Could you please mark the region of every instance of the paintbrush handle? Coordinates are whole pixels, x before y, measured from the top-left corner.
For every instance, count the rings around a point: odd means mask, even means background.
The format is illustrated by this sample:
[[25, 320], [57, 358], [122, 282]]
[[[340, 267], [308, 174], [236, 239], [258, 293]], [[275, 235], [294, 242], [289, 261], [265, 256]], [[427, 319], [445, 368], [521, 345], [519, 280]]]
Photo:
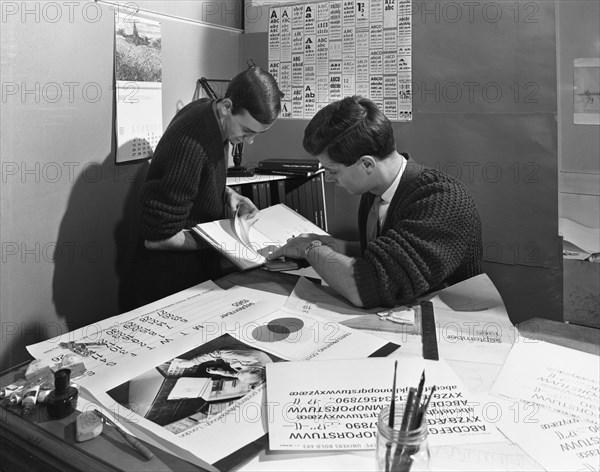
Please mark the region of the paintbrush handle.
[[136, 450], [141, 454], [148, 460], [154, 459], [154, 454], [143, 444], [136, 438], [132, 435], [123, 430], [119, 425], [97, 409], [94, 409], [95, 413], [106, 422], [106, 423], [115, 428], [118, 433]]
[[120, 428], [115, 426], [117, 430], [130, 445], [141, 454], [148, 460], [151, 460], [155, 455], [143, 444], [136, 438], [130, 434], [126, 432]]

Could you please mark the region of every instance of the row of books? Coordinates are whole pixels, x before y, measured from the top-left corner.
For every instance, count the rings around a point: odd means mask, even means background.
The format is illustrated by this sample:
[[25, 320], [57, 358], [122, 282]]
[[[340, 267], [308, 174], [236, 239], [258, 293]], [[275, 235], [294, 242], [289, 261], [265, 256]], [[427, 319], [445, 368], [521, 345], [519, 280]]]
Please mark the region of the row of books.
[[285, 175], [303, 177], [311, 177], [322, 170], [320, 163], [317, 159], [264, 159], [266, 160], [259, 161], [255, 169], [255, 172], [260, 174], [279, 175]]
[[318, 173], [314, 176], [291, 178], [273, 181], [253, 183], [244, 185], [232, 185], [232, 189], [241, 194], [250, 198], [259, 209], [266, 208], [279, 203], [284, 204], [324, 230], [327, 231], [323, 178], [322, 174]]

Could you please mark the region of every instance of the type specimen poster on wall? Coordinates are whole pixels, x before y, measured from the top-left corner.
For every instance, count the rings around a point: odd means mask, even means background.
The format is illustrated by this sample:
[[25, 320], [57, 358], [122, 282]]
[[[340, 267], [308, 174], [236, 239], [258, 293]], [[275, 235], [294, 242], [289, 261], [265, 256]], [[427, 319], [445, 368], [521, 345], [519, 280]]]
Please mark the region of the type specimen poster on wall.
[[115, 39], [116, 115], [116, 131], [117, 147], [116, 162], [119, 163], [150, 158], [162, 134], [162, 82], [161, 37], [160, 23], [131, 14], [116, 12], [115, 17]]
[[269, 71], [276, 79], [285, 96], [282, 105], [282, 118], [312, 118], [317, 111], [329, 103], [351, 95], [365, 96], [376, 102], [390, 120], [408, 121], [412, 120], [411, 76], [411, 0], [341, 0], [274, 6], [269, 8], [268, 44]]

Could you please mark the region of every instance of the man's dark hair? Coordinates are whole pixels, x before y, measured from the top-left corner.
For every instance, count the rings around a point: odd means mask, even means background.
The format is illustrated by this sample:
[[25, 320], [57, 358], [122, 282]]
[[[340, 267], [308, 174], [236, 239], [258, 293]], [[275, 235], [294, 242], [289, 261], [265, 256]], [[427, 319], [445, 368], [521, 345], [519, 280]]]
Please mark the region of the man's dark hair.
[[389, 120], [371, 100], [358, 96], [352, 96], [329, 104], [318, 112], [307, 125], [304, 135], [303, 146], [308, 153], [314, 156], [327, 152], [328, 157], [333, 161], [348, 166], [354, 164], [362, 155], [370, 155], [382, 159], [388, 156], [396, 149], [392, 126]]
[[279, 115], [281, 108], [281, 99], [283, 95], [279, 89], [275, 80], [271, 74], [257, 66], [253, 66], [235, 76], [229, 83], [224, 98], [229, 98], [233, 103], [232, 114], [237, 114], [244, 110], [248, 111], [252, 117], [262, 124], [270, 124], [274, 122]]

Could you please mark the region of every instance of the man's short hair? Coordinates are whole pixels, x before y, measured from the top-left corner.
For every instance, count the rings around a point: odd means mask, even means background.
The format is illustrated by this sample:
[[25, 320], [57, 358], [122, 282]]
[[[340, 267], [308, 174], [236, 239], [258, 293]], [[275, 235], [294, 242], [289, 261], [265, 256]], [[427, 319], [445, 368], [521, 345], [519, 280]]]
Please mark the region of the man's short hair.
[[318, 112], [307, 125], [304, 136], [303, 145], [308, 153], [315, 156], [326, 152], [331, 160], [348, 166], [354, 164], [362, 155], [370, 155], [382, 159], [388, 156], [396, 149], [392, 126], [390, 122], [373, 101], [359, 96], [351, 96], [329, 104]]
[[232, 112], [234, 115], [246, 110], [254, 119], [263, 124], [272, 124], [280, 114], [282, 94], [275, 80], [271, 74], [257, 66], [253, 66], [235, 76], [229, 83], [224, 98], [230, 98], [233, 104]]

